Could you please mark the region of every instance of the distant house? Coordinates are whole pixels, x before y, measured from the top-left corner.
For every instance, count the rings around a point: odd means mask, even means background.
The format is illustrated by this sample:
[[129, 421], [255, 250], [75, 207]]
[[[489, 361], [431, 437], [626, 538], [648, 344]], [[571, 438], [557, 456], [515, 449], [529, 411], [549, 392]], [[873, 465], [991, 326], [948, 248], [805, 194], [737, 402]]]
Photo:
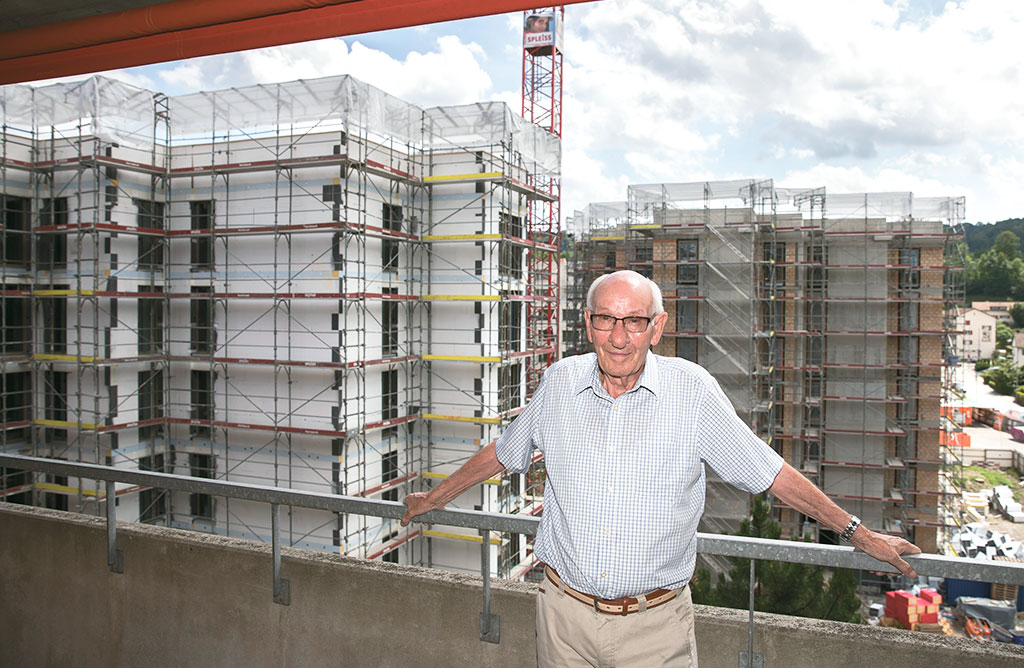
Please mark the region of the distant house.
[[1012, 357], [1014, 364], [1020, 365], [1024, 360], [1024, 333], [1020, 332], [1014, 334], [1014, 337], [1012, 343]]
[[991, 358], [995, 350], [996, 342], [996, 325], [998, 321], [994, 316], [987, 312], [976, 308], [967, 308], [963, 316], [963, 356], [965, 360], [972, 361]]
[[1009, 312], [1010, 308], [1017, 302], [974, 302], [971, 306], [971, 308], [983, 311], [994, 317], [999, 322], [1007, 323], [1012, 325], [1012, 318]]

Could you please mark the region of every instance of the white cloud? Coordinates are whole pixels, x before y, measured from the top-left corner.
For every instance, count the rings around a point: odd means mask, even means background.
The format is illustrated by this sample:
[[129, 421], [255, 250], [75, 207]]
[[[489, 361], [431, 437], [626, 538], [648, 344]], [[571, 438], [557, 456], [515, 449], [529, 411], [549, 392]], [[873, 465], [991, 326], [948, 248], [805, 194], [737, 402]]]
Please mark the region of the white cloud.
[[[1020, 216], [1012, 190], [1024, 148], [1024, 95], [1024, 51], [1018, 47], [1024, 30], [1024, 3], [1014, 0], [966, 0], [941, 6], [926, 2], [873, 0], [787, 1], [611, 0], [568, 7], [566, 70], [566, 142], [597, 155], [634, 182], [652, 177], [672, 181], [721, 179], [729, 175], [764, 175], [842, 190], [912, 190], [919, 195], [968, 195], [968, 215]], [[573, 208], [581, 207], [571, 181], [562, 192]]]

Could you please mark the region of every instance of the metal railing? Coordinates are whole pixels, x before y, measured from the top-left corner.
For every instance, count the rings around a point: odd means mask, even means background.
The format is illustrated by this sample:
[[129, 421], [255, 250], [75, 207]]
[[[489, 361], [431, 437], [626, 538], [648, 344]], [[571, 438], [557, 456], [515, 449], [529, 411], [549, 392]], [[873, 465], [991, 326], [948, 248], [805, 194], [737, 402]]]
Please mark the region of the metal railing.
[[[0, 467], [104, 481], [106, 485], [106, 498], [113, 498], [117, 482], [171, 490], [266, 503], [271, 507], [274, 602], [286, 605], [290, 603], [288, 581], [282, 578], [279, 527], [280, 505], [397, 520], [405, 513], [404, 503], [297, 490], [156, 472], [145, 472], [98, 465], [0, 453]], [[850, 547], [703, 533], [697, 533], [697, 553], [751, 559], [751, 585], [754, 581], [754, 560], [779, 561], [892, 573], [899, 573], [895, 568]], [[498, 616], [491, 614], [489, 541], [491, 531], [532, 535], [537, 532], [540, 518], [460, 509], [444, 509], [424, 514], [417, 521], [481, 530], [481, 571], [484, 597], [481, 618], [481, 640], [497, 644], [500, 637]], [[921, 575], [1024, 586], [1024, 563], [994, 562], [926, 554], [904, 557]], [[123, 555], [116, 547], [116, 504], [107, 503], [107, 563], [112, 572], [123, 573]], [[751, 642], [753, 637], [753, 602], [751, 598], [750, 610]]]

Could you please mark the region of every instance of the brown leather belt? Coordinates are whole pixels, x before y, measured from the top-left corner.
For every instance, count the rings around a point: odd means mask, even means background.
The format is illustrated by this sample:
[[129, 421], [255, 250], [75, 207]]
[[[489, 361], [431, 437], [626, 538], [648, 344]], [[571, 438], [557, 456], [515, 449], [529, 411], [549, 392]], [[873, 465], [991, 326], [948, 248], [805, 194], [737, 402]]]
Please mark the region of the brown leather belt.
[[597, 598], [574, 589], [562, 581], [556, 571], [549, 566], [545, 565], [545, 573], [548, 580], [558, 588], [573, 598], [591, 607], [599, 613], [623, 616], [653, 608], [673, 600], [685, 587], [678, 589], [660, 589], [635, 597], [623, 597], [609, 600]]

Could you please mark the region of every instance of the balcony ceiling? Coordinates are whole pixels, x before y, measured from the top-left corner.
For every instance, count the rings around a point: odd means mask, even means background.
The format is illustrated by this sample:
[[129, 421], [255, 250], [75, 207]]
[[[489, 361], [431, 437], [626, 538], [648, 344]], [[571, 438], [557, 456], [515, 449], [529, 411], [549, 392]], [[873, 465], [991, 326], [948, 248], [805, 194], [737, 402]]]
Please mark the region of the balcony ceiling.
[[[536, 4], [522, 0], [297, 0], [6, 0], [0, 25], [0, 84], [30, 81], [278, 45], [530, 9]], [[565, 0], [562, 5], [587, 0]]]

